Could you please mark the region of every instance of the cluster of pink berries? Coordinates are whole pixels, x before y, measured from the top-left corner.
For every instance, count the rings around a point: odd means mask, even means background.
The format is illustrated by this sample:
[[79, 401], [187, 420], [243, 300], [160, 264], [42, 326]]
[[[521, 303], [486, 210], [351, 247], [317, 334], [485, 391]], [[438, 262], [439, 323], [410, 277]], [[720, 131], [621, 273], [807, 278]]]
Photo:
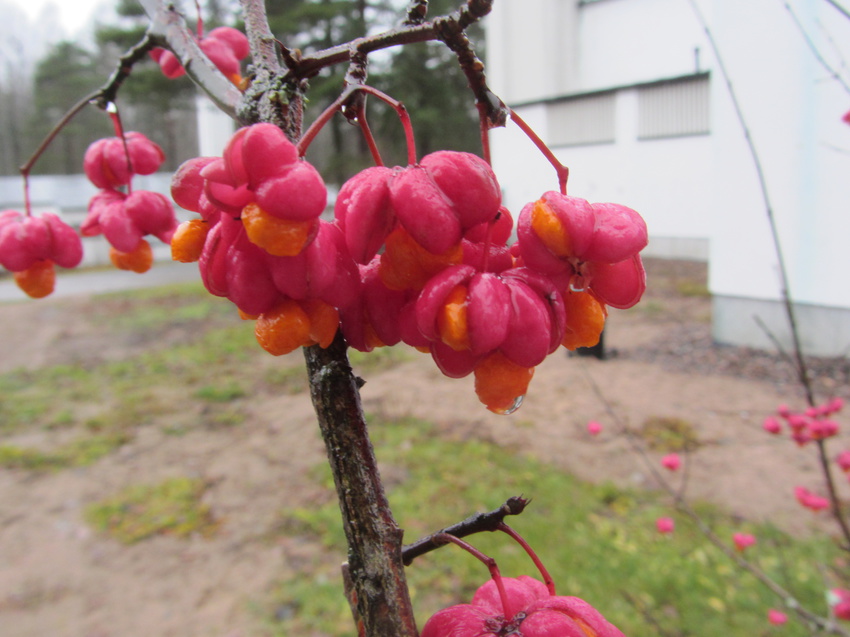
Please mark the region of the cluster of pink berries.
[[[550, 191], [521, 213], [519, 241], [509, 247], [513, 218], [501, 204], [501, 190], [488, 163], [469, 153], [438, 151], [407, 167], [373, 167], [360, 172], [342, 186], [335, 205], [333, 224], [319, 219], [327, 199], [322, 178], [280, 131], [267, 123], [239, 129], [220, 158], [198, 158], [183, 164], [174, 179], [172, 193], [178, 204], [202, 216], [179, 229], [171, 246], [176, 260], [199, 261], [204, 283], [212, 293], [230, 298], [246, 316], [258, 317], [258, 341], [283, 343], [282, 347], [266, 347], [276, 355], [310, 343], [328, 344], [336, 333], [335, 311], [349, 345], [361, 351], [403, 343], [430, 353], [439, 368], [451, 378], [475, 374], [477, 396], [493, 411], [506, 414], [518, 406], [537, 365], [562, 344], [571, 349], [597, 343], [609, 305], [624, 309], [637, 303], [646, 286], [639, 252], [647, 243], [646, 225], [636, 211], [614, 204], [596, 204]], [[293, 326], [314, 322], [303, 303], [321, 309], [321, 339], [302, 330], [300, 338], [287, 337]], [[270, 329], [264, 316], [282, 306], [304, 310], [296, 319], [275, 320]]]
[[455, 538], [451, 540], [488, 565], [492, 578], [477, 590], [469, 604], [458, 604], [439, 611], [428, 620], [422, 629], [421, 637], [464, 637], [494, 635], [536, 637], [624, 637], [623, 633], [587, 602], [577, 597], [556, 595], [555, 586], [547, 571], [526, 541], [506, 525], [503, 529], [519, 543], [536, 564], [545, 582], [523, 575], [516, 578], [502, 577], [495, 562], [464, 541]]
[[181, 165], [172, 181], [172, 194], [177, 204], [202, 216], [179, 226], [172, 242], [172, 258], [185, 262], [198, 262], [203, 282], [210, 293], [231, 299], [245, 318], [257, 319], [255, 332], [259, 343], [273, 355], [286, 354], [299, 347], [319, 344], [327, 348], [337, 332], [339, 321], [338, 308], [349, 306], [360, 292], [360, 276], [354, 261], [349, 257], [343, 235], [335, 225], [319, 219], [326, 206], [327, 191], [320, 175], [310, 164], [298, 157], [297, 149], [278, 128], [268, 123], [240, 129], [226, 146], [222, 158], [196, 158]]
[[13, 273], [17, 285], [28, 295], [34, 298], [42, 298], [52, 293], [55, 286], [55, 273], [54, 264], [67, 268], [76, 267], [81, 262], [83, 255], [82, 243], [75, 231], [55, 214], [47, 213], [37, 217], [12, 210], [0, 211], [0, 265]]
[[496, 579], [490, 580], [478, 589], [469, 604], [462, 604], [443, 609], [430, 618], [423, 628], [421, 637], [467, 637], [475, 635], [521, 635], [527, 637], [624, 637], [623, 633], [606, 619], [592, 606], [578, 597], [552, 595], [543, 583], [529, 576], [521, 576], [517, 578], [500, 578], [504, 592], [498, 590]]
[[91, 182], [101, 190], [89, 201], [88, 214], [81, 227], [81, 233], [85, 236], [103, 235], [111, 245], [110, 258], [116, 267], [141, 273], [151, 268], [153, 257], [150, 245], [143, 237], [152, 235], [169, 244], [177, 225], [173, 207], [169, 199], [159, 193], [131, 188], [133, 175], [152, 175], [161, 165], [165, 158], [161, 148], [141, 133], [129, 132], [124, 135], [98, 140], [90, 145], [84, 156], [84, 170]]
[[772, 434], [780, 434], [783, 428], [779, 418], [785, 421], [789, 428], [791, 437], [799, 446], [803, 446], [812, 441], [821, 440], [835, 436], [839, 431], [838, 423], [831, 419], [832, 415], [840, 411], [843, 406], [843, 399], [836, 397], [822, 405], [809, 408], [802, 412], [793, 412], [785, 405], [780, 405], [777, 409], [777, 416], [768, 416], [763, 423], [764, 430]]
[[[247, 37], [240, 31], [231, 27], [222, 26], [212, 30], [205, 36], [200, 38], [198, 43], [200, 48], [215, 66], [235, 85], [239, 85], [242, 80], [240, 72], [240, 61], [247, 57], [250, 51]], [[180, 61], [172, 52], [161, 48], [157, 48], [151, 51], [151, 56], [160, 66], [164, 75], [170, 79], [176, 78], [185, 74], [185, 70]]]
[[[814, 441], [823, 441], [836, 435], [839, 430], [839, 425], [832, 417], [843, 408], [844, 402], [841, 398], [836, 397], [823, 404], [808, 408], [802, 412], [794, 412], [786, 405], [779, 405], [775, 415], [768, 416], [763, 423], [763, 430], [776, 436], [783, 432], [783, 420], [790, 432], [790, 438], [799, 446], [804, 446]], [[828, 498], [819, 495], [802, 486], [796, 486], [794, 492], [795, 498], [804, 507], [816, 512], [829, 509], [831, 504]], [[850, 477], [850, 449], [837, 455], [836, 462], [840, 469]]]

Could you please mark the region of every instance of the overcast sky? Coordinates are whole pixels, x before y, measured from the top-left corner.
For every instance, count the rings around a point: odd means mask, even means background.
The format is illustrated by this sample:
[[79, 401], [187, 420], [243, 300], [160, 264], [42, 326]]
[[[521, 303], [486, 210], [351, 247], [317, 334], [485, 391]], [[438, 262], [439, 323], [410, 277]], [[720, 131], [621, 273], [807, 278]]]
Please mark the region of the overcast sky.
[[51, 13], [55, 12], [58, 16], [59, 21], [68, 36], [73, 36], [93, 21], [94, 12], [104, 0], [9, 0], [15, 5], [22, 9], [30, 19], [35, 20], [42, 16], [42, 12], [46, 7]]

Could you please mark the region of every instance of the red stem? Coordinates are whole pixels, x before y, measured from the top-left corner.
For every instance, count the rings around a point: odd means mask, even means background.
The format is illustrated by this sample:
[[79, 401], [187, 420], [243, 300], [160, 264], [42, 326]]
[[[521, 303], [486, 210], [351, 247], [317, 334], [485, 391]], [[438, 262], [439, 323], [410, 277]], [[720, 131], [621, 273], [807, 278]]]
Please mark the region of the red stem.
[[566, 196], [567, 192], [566, 187], [569, 174], [569, 168], [565, 166], [559, 161], [548, 147], [525, 121], [512, 109], [510, 110], [511, 118], [529, 138], [542, 153], [554, 168], [556, 172], [559, 184], [560, 193]]
[[507, 534], [518, 543], [526, 552], [532, 560], [542, 576], [544, 581], [551, 596], [556, 596], [554, 581], [551, 576], [536, 553], [526, 541], [514, 530], [502, 521], [498, 528]]
[[350, 98], [356, 91], [362, 91], [383, 101], [395, 109], [400, 118], [405, 134], [408, 152], [408, 162], [411, 166], [416, 164], [416, 155], [415, 140], [409, 115], [403, 104], [379, 90], [367, 85], [356, 84], [348, 86], [343, 92], [310, 126], [296, 145], [300, 156], [304, 156], [308, 148], [319, 132], [336, 113]]
[[508, 615], [508, 601], [501, 574], [495, 560], [480, 551], [468, 543], [448, 533], [435, 534], [435, 539], [441, 539], [453, 543], [462, 548], [478, 559], [487, 566], [494, 581], [499, 594], [506, 619]]
[[106, 110], [112, 121], [116, 137], [121, 139], [127, 162], [128, 172], [132, 179], [127, 185], [129, 195], [132, 191], [132, 182], [133, 166], [126, 138], [120, 116], [117, 106], [114, 102], [110, 102], [107, 106]]
[[298, 141], [296, 144], [299, 156], [303, 157], [312, 142], [321, 130], [327, 123], [333, 117], [353, 91], [349, 89], [345, 91], [330, 105], [320, 114]]
[[29, 184], [29, 171], [23, 174], [24, 200], [25, 213], [27, 217], [31, 216], [31, 202]]
[[365, 103], [359, 110], [357, 114], [357, 122], [365, 139], [376, 166], [384, 166], [384, 164], [375, 140], [367, 121], [365, 109]]
[[479, 114], [479, 118], [482, 152], [482, 158], [490, 165], [492, 165], [489, 138], [490, 120], [487, 113], [486, 105], [481, 103], [477, 103]]
[[202, 16], [200, 4], [199, 0], [195, 0], [195, 4], [197, 15], [197, 34], [199, 43], [203, 36], [204, 24]]

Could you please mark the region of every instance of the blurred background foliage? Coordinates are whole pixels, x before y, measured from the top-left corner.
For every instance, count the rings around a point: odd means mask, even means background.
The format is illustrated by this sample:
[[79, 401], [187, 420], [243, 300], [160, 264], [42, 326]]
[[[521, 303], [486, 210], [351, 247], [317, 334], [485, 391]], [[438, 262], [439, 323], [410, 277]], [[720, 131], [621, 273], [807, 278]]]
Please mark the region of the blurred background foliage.
[[[90, 42], [60, 40], [33, 64], [32, 73], [0, 73], [0, 175], [14, 175], [67, 109], [105, 82], [121, 54], [142, 39], [148, 21], [137, 0], [116, 0], [114, 14], [99, 17]], [[452, 53], [440, 43], [422, 43], [380, 52], [371, 56], [368, 82], [403, 102], [411, 113], [420, 157], [439, 148], [479, 152], [479, 135], [473, 97]], [[198, 154], [195, 107], [196, 91], [189, 79], [167, 80], [152, 60], [137, 64], [117, 100], [126, 130], [140, 130], [163, 147], [168, 157], [164, 170], [174, 170], [183, 161]], [[307, 54], [359, 37], [391, 28], [405, 18], [405, 0], [267, 0], [269, 22], [278, 40]], [[330, 183], [337, 184], [372, 161], [358, 128], [337, 116], [311, 147], [310, 157]], [[90, 142], [113, 133], [109, 119], [92, 107], [75, 117], [33, 169], [34, 174], [72, 174], [82, 172], [82, 155]], [[368, 118], [387, 164], [403, 163], [407, 154], [396, 112], [371, 98]], [[310, 122], [340, 93], [346, 64], [325, 70], [310, 81], [306, 118]], [[242, 27], [238, 2], [227, 0], [208, 0], [201, 2], [204, 31], [223, 24]], [[458, 0], [430, 0], [430, 17], [450, 12], [459, 6]], [[192, 30], [198, 19], [194, 2], [177, 2]], [[480, 56], [484, 50], [483, 30], [477, 24], [469, 34]]]

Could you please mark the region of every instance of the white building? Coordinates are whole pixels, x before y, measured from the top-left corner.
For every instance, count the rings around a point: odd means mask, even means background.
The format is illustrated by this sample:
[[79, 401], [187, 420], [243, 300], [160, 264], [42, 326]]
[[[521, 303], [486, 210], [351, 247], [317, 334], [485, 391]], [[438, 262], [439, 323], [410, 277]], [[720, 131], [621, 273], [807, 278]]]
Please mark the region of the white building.
[[[691, 0], [500, 0], [488, 18], [488, 78], [491, 88], [534, 128], [571, 171], [568, 193], [594, 201], [612, 201], [633, 207], [645, 216], [651, 235], [648, 255], [709, 260], [709, 288], [713, 295], [713, 335], [718, 342], [771, 347], [770, 341], [753, 318], [756, 314], [784, 344], [790, 343], [788, 324], [782, 309], [778, 262], [755, 165], [723, 73], [704, 26], [708, 26], [739, 103], [763, 169], [807, 354], [834, 356], [850, 354], [850, 127], [840, 119], [850, 108], [850, 19], [827, 0], [697, 0], [699, 14]], [[508, 129], [493, 131], [493, 159], [509, 208], [515, 212], [547, 190], [558, 190], [554, 172], [516, 126], [509, 123]]]

